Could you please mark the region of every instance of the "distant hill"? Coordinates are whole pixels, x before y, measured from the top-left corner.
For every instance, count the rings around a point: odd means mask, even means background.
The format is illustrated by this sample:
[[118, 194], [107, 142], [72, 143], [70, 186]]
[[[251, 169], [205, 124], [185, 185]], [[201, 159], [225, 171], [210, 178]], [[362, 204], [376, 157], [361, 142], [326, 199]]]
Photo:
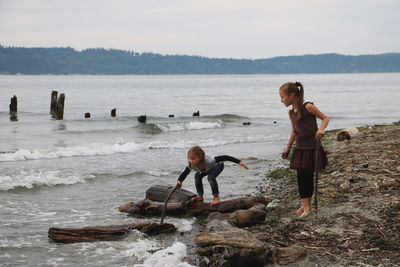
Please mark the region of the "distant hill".
[[152, 53], [141, 53], [112, 49], [104, 49], [100, 48], [77, 51], [70, 47], [62, 48], [39, 48], [5, 47], [0, 45], [0, 74], [28, 74], [32, 75], [41, 74], [103, 74], [107, 75], [128, 74], [143, 74], [147, 75], [158, 74], [277, 74], [300, 73], [367, 73], [400, 72], [400, 53], [392, 53], [373, 55], [350, 56], [337, 54], [326, 54], [278, 57], [265, 59], [244, 59], [210, 58], [197, 56], [175, 55], [164, 55]]

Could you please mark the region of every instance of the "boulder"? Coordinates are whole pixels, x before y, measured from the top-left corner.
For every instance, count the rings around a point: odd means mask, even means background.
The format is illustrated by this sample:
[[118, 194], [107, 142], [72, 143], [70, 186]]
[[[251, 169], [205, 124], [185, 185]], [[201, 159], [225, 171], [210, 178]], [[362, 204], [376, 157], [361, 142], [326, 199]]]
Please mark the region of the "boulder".
[[264, 223], [266, 216], [265, 205], [261, 204], [258, 204], [247, 210], [238, 210], [230, 214], [228, 221], [234, 225], [238, 227], [251, 226]]
[[[200, 247], [197, 252], [199, 255], [203, 256], [202, 261], [206, 263], [208, 262], [207, 266], [264, 266], [272, 255], [272, 247], [268, 246], [264, 243], [256, 239], [254, 235], [247, 231], [237, 228], [228, 226], [226, 222], [218, 223], [218, 220], [213, 220], [208, 224], [216, 224], [211, 228], [212, 232], [205, 232], [196, 236], [195, 243]], [[220, 232], [219, 229], [223, 229]]]

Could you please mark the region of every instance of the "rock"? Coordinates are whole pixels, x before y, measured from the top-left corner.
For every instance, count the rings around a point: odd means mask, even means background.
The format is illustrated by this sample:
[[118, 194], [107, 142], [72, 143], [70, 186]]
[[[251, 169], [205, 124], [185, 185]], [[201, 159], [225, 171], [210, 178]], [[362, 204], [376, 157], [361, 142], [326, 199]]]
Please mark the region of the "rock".
[[227, 220], [223, 221], [217, 219], [213, 219], [207, 223], [205, 230], [207, 232], [211, 232], [226, 231], [231, 229], [232, 227], [232, 226]]
[[277, 256], [276, 254], [278, 264], [282, 265], [286, 265], [297, 261], [306, 255], [306, 251], [303, 247], [297, 246], [294, 246], [290, 247], [280, 247], [276, 248], [277, 252]]
[[269, 209], [273, 209], [279, 206], [280, 204], [280, 203], [279, 199], [275, 199], [273, 200], [269, 203], [268, 204], [266, 208]]
[[364, 163], [360, 165], [364, 168], [368, 168], [369, 164], [368, 163]]
[[261, 248], [263, 247], [263, 243], [255, 238], [256, 237], [246, 230], [232, 227], [228, 230], [213, 232], [206, 232], [198, 234], [195, 238], [195, 242], [198, 246], [203, 247], [213, 246], [218, 245], [226, 245], [238, 248], [249, 248], [247, 249]]
[[265, 221], [266, 213], [264, 210], [254, 209], [250, 209], [246, 210], [239, 210], [232, 213], [231, 214], [228, 221], [233, 224], [239, 227], [248, 226], [250, 226], [263, 223]]
[[211, 212], [203, 222], [203, 226], [207, 226], [208, 224], [209, 223], [214, 220], [227, 221], [228, 221], [230, 214], [231, 213], [229, 213]]

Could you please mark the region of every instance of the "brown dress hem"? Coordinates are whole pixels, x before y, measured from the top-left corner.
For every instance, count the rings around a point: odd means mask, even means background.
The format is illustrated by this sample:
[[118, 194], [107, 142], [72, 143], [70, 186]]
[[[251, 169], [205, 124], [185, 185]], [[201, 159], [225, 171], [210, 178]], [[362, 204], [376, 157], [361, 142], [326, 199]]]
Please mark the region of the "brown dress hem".
[[[301, 149], [295, 148], [292, 154], [292, 156], [290, 162], [290, 168], [293, 169], [310, 169], [315, 170], [315, 154], [316, 150], [314, 149]], [[328, 164], [328, 162], [326, 154], [322, 146], [319, 148], [318, 159], [318, 171], [323, 170]]]

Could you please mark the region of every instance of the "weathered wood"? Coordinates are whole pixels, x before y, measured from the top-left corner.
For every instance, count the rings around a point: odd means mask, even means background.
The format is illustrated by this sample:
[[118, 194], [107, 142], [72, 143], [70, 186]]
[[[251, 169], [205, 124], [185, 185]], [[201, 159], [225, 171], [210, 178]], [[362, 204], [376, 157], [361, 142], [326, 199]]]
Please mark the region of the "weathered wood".
[[111, 117], [116, 117], [116, 108], [115, 108], [111, 110]]
[[59, 97], [57, 102], [55, 115], [55, 119], [58, 120], [63, 120], [64, 108], [65, 96], [62, 92]]
[[52, 91], [51, 96], [50, 113], [53, 117], [55, 117], [57, 104], [58, 91]]
[[138, 122], [142, 123], [146, 123], [147, 119], [146, 115], [142, 115], [138, 117]]
[[11, 101], [9, 107], [10, 111], [9, 112], [10, 114], [14, 114], [17, 113], [17, 97], [14, 95], [11, 99]]
[[358, 129], [353, 127], [354, 128], [346, 128], [338, 132], [337, 137], [337, 139], [338, 141], [349, 140], [358, 135], [359, 134], [359, 130]]
[[221, 202], [214, 206], [210, 206], [210, 203], [200, 202], [188, 202], [184, 203], [184, 208], [185, 214], [196, 215], [194, 216], [201, 215], [206, 215], [212, 212], [216, 212], [227, 213], [243, 209], [248, 209], [255, 205], [259, 203], [266, 205], [268, 204], [267, 199], [263, 196], [254, 196], [254, 197], [235, 199], [230, 200]]
[[[221, 202], [214, 206], [210, 206], [210, 203], [198, 202], [194, 202], [188, 201], [181, 203], [168, 203], [167, 206], [167, 210], [166, 210], [168, 214], [184, 214], [197, 216], [200, 215], [206, 215], [212, 212], [217, 212], [226, 213], [231, 212], [242, 209], [247, 209], [259, 203], [266, 205], [269, 203], [264, 196], [256, 196], [254, 197], [235, 199]], [[130, 214], [149, 215], [161, 215], [163, 210], [164, 204], [160, 202], [156, 202], [148, 199], [145, 199], [137, 203], [131, 202], [119, 207], [120, 212], [126, 212]]]
[[[170, 186], [155, 185], [155, 186], [150, 187], [146, 192], [146, 196], [145, 198], [153, 201], [160, 202], [164, 202], [169, 193], [172, 189], [174, 187]], [[188, 201], [191, 198], [196, 196], [196, 194], [192, 192], [182, 188], [178, 188], [172, 195], [169, 200], [169, 203], [180, 203]]]
[[177, 228], [171, 224], [160, 224], [147, 221], [141, 223], [120, 225], [102, 226], [92, 226], [80, 228], [56, 228], [52, 227], [49, 229], [48, 236], [52, 241], [60, 243], [66, 243], [85, 242], [89, 241], [112, 240], [118, 239], [124, 237], [128, 233], [133, 230], [138, 230], [148, 235], [152, 236], [164, 233], [168, 233], [175, 232]]

